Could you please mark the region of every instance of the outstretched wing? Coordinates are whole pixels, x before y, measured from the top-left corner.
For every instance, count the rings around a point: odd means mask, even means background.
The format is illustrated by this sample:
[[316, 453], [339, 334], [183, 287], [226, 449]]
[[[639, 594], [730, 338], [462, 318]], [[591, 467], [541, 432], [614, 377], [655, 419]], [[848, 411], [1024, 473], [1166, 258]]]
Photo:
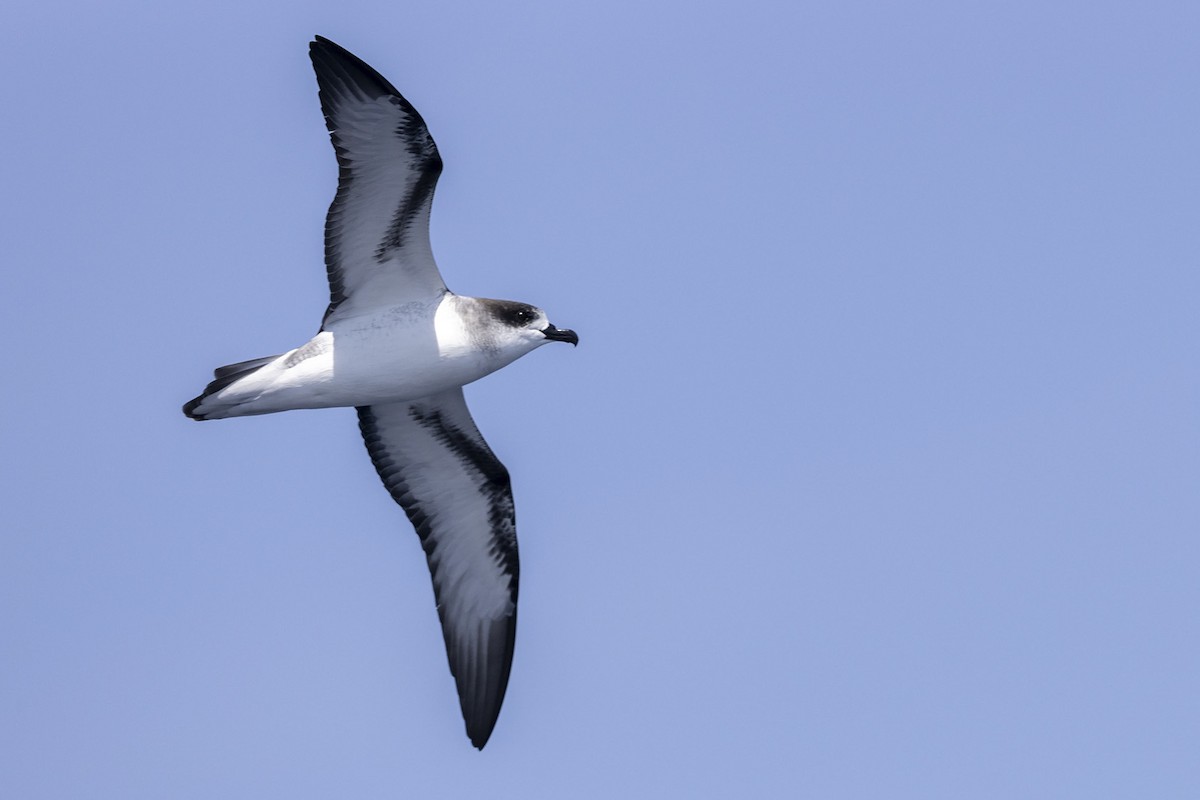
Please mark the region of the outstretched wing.
[[468, 736], [477, 748], [483, 749], [497, 720], [506, 689], [514, 651], [519, 571], [514, 509], [508, 472], [484, 441], [470, 415], [460, 388], [413, 401], [358, 408], [360, 427], [371, 458], [389, 493], [404, 509], [418, 533], [428, 561], [451, 670], [455, 679]]
[[435, 186], [442, 168], [442, 160], [421, 116], [386, 79], [359, 58], [327, 39], [316, 37], [309, 49], [319, 87], [319, 97], [339, 165], [338, 189], [326, 220], [326, 264], [332, 297], [322, 327], [365, 310], [435, 297], [447, 290], [432, 255], [429, 237], [429, 217]]

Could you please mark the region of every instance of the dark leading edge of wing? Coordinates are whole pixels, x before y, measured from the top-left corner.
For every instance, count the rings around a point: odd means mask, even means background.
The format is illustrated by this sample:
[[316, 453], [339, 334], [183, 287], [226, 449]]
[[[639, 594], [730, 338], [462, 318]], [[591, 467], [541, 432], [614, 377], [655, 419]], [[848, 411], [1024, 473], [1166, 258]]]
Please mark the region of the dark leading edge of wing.
[[392, 497], [403, 507], [418, 534], [427, 557], [451, 670], [456, 682], [467, 733], [473, 744], [482, 750], [493, 730], [504, 698], [514, 652], [519, 570], [514, 508], [508, 473], [478, 432], [459, 388], [416, 401], [358, 408], [360, 428], [375, 467]]
[[319, 84], [319, 97], [339, 165], [338, 191], [328, 213], [326, 225], [326, 264], [332, 297], [322, 325], [359, 309], [393, 305], [442, 294], [446, 289], [432, 256], [428, 232], [429, 213], [442, 162], [436, 146], [420, 114], [385, 78], [356, 56], [321, 36], [310, 43], [310, 55]]

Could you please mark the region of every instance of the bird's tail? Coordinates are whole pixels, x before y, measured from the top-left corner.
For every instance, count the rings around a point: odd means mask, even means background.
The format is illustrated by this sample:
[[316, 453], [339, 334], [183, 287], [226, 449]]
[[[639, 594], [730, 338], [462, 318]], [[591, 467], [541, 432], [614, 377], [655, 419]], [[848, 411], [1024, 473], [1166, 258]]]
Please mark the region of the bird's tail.
[[183, 413], [190, 418], [196, 420], [203, 420], [221, 417], [216, 409], [206, 411], [199, 409], [205, 400], [239, 380], [255, 372], [279, 357], [279, 355], [254, 359], [220, 367], [214, 370], [214, 380], [208, 384], [201, 394], [183, 406]]

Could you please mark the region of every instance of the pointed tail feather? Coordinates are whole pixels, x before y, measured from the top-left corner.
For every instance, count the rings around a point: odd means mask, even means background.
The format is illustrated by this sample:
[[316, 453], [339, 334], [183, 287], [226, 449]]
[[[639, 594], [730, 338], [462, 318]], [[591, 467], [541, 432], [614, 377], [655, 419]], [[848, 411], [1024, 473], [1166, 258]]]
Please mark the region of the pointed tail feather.
[[251, 374], [280, 356], [276, 355], [267, 357], [258, 358], [219, 367], [214, 372], [214, 380], [207, 385], [202, 394], [187, 403], [183, 407], [183, 413], [190, 418], [196, 420], [204, 420], [209, 418], [202, 413], [196, 413], [198, 408], [206, 398], [222, 390], [237, 381]]

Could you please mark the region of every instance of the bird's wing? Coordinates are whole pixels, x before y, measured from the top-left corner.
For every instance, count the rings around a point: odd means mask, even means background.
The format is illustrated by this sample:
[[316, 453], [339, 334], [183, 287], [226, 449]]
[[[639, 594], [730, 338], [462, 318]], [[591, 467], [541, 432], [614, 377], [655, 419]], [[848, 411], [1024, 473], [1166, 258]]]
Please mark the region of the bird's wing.
[[319, 97], [339, 166], [338, 190], [326, 217], [325, 258], [332, 297], [322, 326], [367, 310], [437, 297], [447, 290], [433, 258], [429, 237], [429, 217], [435, 186], [442, 168], [442, 160], [421, 116], [386, 79], [359, 58], [327, 39], [316, 37], [309, 49], [319, 87]]
[[506, 689], [514, 650], [519, 571], [514, 508], [508, 473], [478, 432], [459, 388], [414, 401], [358, 407], [360, 428], [375, 467], [393, 498], [402, 506], [417, 531], [428, 561], [451, 670], [454, 675], [468, 735], [475, 746], [482, 749], [495, 725]]

